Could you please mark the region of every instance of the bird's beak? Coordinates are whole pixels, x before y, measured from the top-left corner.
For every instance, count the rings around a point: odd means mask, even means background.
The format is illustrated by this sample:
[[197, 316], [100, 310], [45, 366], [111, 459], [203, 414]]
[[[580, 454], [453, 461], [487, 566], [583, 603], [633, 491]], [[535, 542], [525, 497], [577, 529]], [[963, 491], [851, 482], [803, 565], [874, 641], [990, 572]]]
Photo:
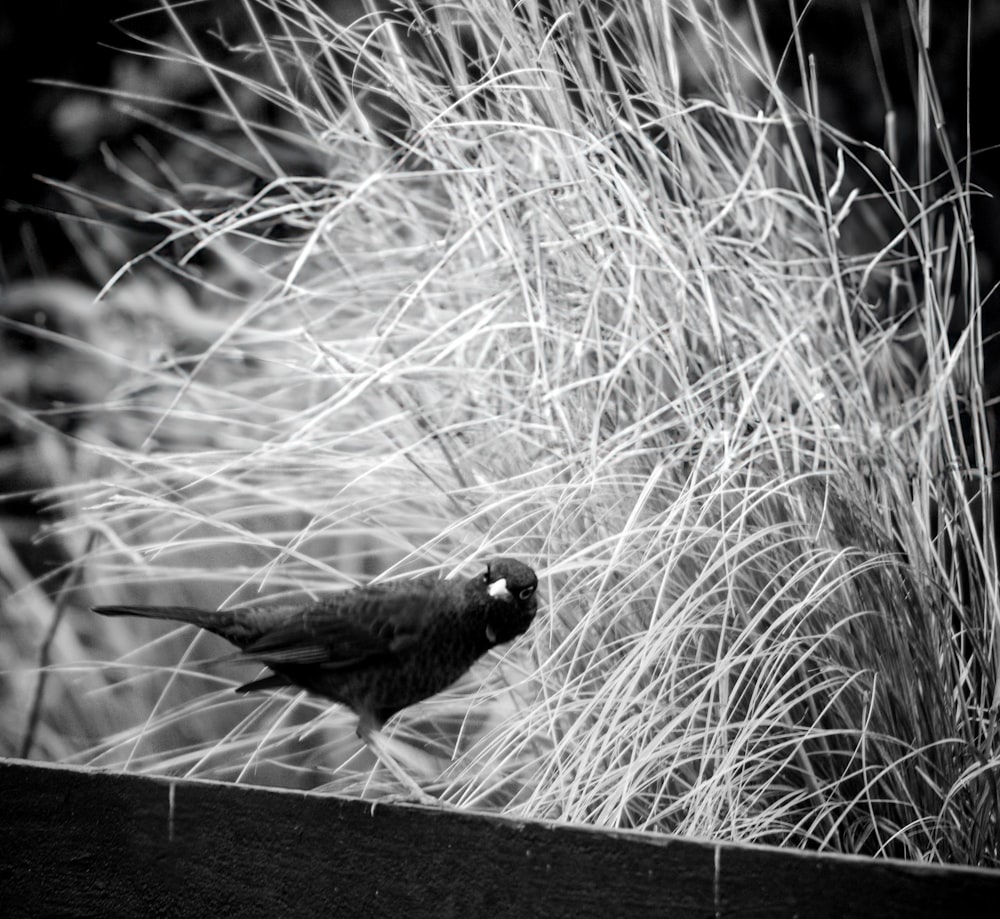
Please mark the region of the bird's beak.
[[512, 596], [507, 587], [505, 578], [501, 578], [488, 585], [488, 592], [491, 597], [495, 599], [499, 599], [512, 600]]

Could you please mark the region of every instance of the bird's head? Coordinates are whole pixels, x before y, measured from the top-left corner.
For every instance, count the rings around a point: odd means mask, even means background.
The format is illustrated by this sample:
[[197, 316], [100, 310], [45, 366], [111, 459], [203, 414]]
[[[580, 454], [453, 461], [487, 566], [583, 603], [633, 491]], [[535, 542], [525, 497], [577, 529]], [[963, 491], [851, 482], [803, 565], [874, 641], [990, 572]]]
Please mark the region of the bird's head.
[[487, 602], [487, 615], [486, 636], [492, 646], [510, 641], [527, 630], [536, 615], [538, 606], [537, 589], [538, 579], [532, 568], [514, 559], [501, 557], [490, 560], [485, 573], [477, 578], [477, 589], [485, 591]]

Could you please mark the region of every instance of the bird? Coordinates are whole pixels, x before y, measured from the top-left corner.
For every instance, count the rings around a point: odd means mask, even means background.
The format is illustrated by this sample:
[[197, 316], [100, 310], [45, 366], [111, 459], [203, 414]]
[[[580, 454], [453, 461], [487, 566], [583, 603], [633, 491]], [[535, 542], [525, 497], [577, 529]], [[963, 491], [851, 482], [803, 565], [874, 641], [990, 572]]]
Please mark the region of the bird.
[[395, 713], [445, 689], [465, 673], [484, 653], [525, 633], [538, 614], [537, 575], [530, 566], [507, 556], [489, 560], [485, 572], [464, 580], [428, 576], [360, 586], [310, 601], [283, 601], [216, 610], [177, 606], [108, 605], [91, 607], [102, 616], [133, 616], [189, 623], [221, 636], [239, 649], [237, 658], [266, 665], [270, 672], [236, 688], [239, 693], [297, 687], [345, 706], [358, 716], [357, 735], [412, 795], [427, 804], [429, 797], [394, 759], [381, 743], [380, 730]]

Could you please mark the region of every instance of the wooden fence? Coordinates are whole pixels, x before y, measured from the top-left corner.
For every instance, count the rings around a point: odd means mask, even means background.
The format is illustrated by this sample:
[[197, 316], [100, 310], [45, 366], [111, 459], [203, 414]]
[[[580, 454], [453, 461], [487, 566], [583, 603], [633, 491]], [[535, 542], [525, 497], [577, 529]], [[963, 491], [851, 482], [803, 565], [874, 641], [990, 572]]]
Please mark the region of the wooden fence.
[[299, 917], [314, 919], [343, 916], [440, 917], [767, 917], [955, 917], [1000, 916], [1000, 871], [955, 868], [578, 828], [402, 804], [383, 804], [201, 781], [142, 777], [0, 759], [0, 916]]

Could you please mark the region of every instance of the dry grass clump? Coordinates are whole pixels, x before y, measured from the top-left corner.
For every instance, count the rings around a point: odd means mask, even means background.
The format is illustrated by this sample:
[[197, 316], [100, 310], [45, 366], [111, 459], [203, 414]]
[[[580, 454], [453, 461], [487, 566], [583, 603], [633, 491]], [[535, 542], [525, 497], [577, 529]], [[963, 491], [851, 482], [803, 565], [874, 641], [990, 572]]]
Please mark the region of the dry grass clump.
[[[86, 600], [217, 604], [334, 589], [371, 575], [469, 571], [491, 554], [517, 554], [540, 569], [547, 610], [523, 641], [481, 665], [463, 685], [400, 716], [394, 734], [424, 748], [413, 771], [448, 803], [591, 824], [913, 858], [996, 864], [997, 602], [975, 274], [961, 182], [943, 199], [901, 180], [870, 193], [892, 218], [879, 252], [850, 252], [850, 224], [871, 207], [846, 178], [857, 149], [825, 127], [816, 109], [783, 96], [756, 42], [753, 17], [728, 23], [707, 3], [452, 3], [335, 21], [305, 0], [246, 2], [246, 15], [272, 21], [251, 50], [262, 66], [255, 84], [207, 59], [191, 33], [155, 52], [208, 68], [224, 103], [251, 88], [272, 103], [270, 123], [250, 123], [235, 104], [220, 107], [245, 140], [228, 158], [261, 177], [253, 190], [212, 188], [213, 209], [186, 207], [193, 179], [147, 218], [168, 228], [182, 266], [211, 252], [247, 294], [210, 342], [130, 358], [115, 393], [91, 418], [130, 417], [129, 433], [92, 446], [104, 459], [100, 475], [64, 491], [68, 534], [98, 534], [85, 560]], [[180, 630], [103, 669], [108, 682], [130, 675], [91, 704], [134, 705], [138, 719], [85, 756], [102, 764], [362, 792], [371, 763], [350, 758], [352, 718], [315, 700], [231, 696], [247, 672], [203, 665], [219, 646]], [[317, 167], [310, 175], [288, 173], [276, 151], [292, 147]], [[949, 321], [959, 307], [972, 319], [949, 339]]]

